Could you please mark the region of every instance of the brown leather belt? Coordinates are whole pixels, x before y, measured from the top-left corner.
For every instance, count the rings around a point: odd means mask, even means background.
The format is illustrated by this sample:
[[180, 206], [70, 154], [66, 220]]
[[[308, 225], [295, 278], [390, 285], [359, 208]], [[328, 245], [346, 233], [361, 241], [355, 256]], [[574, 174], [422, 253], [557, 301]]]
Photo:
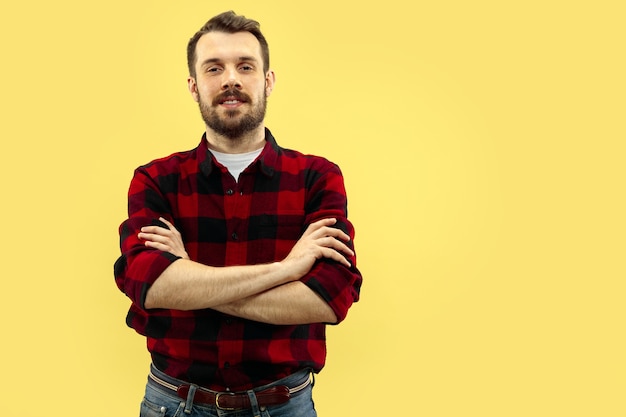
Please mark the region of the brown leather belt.
[[[213, 392], [198, 388], [194, 396], [194, 403], [200, 403], [213, 405], [222, 410], [238, 410], [251, 408], [250, 399], [247, 393], [219, 392]], [[290, 398], [290, 392], [288, 386], [280, 386], [272, 387], [255, 393], [259, 406], [268, 406], [286, 403]], [[186, 399], [189, 391], [190, 385], [181, 385], [177, 390], [178, 397]]]
[[[217, 392], [198, 387], [194, 395], [193, 402], [214, 406], [219, 409], [228, 411], [246, 409], [251, 409], [250, 399], [247, 392]], [[296, 387], [290, 388], [284, 385], [279, 385], [255, 392], [259, 406], [269, 406], [282, 404], [288, 402], [292, 395], [306, 388], [311, 382], [310, 375], [306, 381]], [[150, 373], [149, 376], [154, 382], [170, 390], [175, 391], [180, 398], [186, 400], [191, 386], [190, 384], [185, 384], [178, 386], [173, 385], [161, 379]]]

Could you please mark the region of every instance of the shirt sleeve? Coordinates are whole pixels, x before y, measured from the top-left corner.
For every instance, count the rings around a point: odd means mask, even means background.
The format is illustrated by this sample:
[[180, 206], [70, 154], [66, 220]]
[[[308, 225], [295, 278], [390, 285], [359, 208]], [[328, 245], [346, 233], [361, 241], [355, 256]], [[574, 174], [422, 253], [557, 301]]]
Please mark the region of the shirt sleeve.
[[149, 288], [169, 265], [180, 258], [170, 253], [146, 247], [143, 241], [137, 237], [142, 227], [150, 225], [167, 226], [158, 220], [160, 216], [172, 221], [171, 211], [167, 200], [159, 188], [157, 183], [150, 175], [149, 171], [144, 168], [138, 168], [135, 173], [130, 186], [128, 196], [128, 218], [119, 227], [121, 255], [115, 263], [114, 272], [116, 283], [119, 289], [129, 297], [135, 306], [145, 310], [145, 299]]
[[[319, 295], [333, 310], [339, 322], [344, 320], [351, 305], [359, 299], [362, 276], [357, 268], [356, 251], [354, 256], [348, 257], [351, 267], [346, 267], [335, 261], [324, 258], [318, 261], [307, 275], [301, 278], [302, 282]], [[350, 236], [350, 241], [346, 244], [354, 251], [355, 229], [347, 217], [347, 198], [342, 174], [339, 167], [325, 160], [326, 168], [315, 171], [320, 173], [311, 177], [311, 185], [306, 205], [307, 216], [306, 223], [310, 224], [323, 218], [336, 218], [338, 222], [334, 225]]]

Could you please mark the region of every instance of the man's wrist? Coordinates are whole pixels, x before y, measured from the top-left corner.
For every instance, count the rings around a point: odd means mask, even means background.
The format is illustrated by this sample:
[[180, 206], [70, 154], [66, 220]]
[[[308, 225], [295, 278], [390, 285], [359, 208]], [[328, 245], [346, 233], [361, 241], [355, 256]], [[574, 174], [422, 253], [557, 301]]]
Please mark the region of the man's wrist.
[[285, 259], [285, 260], [274, 262], [272, 265], [272, 271], [278, 274], [280, 278], [282, 284], [294, 281], [300, 278], [294, 270], [290, 266], [289, 261]]

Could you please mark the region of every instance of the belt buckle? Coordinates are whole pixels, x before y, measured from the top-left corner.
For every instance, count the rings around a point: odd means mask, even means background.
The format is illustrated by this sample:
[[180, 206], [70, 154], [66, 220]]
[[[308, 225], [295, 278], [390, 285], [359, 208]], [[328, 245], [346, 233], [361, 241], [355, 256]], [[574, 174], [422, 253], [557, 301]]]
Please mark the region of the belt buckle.
[[219, 402], [220, 397], [223, 395], [229, 396], [233, 396], [236, 394], [232, 392], [218, 392], [215, 398], [215, 402], [216, 408], [225, 411], [232, 411], [236, 409], [235, 407], [222, 407]]

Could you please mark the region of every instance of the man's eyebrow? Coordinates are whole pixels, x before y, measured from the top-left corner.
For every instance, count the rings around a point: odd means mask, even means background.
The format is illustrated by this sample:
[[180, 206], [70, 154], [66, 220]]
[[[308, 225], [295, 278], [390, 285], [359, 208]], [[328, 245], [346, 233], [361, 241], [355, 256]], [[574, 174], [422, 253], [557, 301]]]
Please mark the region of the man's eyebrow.
[[238, 60], [243, 61], [250, 61], [257, 62], [257, 59], [255, 57], [251, 56], [242, 56], [238, 58], [240, 59]]
[[[207, 58], [209, 59], [205, 59], [200, 66], [204, 66], [216, 63], [222, 62], [223, 60], [219, 58]], [[252, 62], [258, 62], [257, 58], [253, 56], [242, 56], [238, 58], [239, 61]]]

